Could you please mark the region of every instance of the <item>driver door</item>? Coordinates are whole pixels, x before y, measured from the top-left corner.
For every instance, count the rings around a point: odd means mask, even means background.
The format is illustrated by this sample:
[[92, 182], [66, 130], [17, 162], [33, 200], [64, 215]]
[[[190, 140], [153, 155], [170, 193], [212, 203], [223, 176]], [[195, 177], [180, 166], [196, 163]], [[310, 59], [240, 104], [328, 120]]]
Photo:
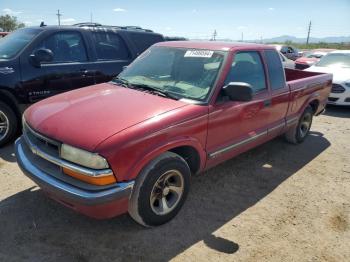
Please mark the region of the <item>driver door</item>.
[[210, 107], [207, 144], [208, 160], [207, 165], [209, 167], [228, 159], [261, 143], [267, 140], [268, 120], [271, 113], [270, 107], [271, 103], [268, 86], [266, 80], [266, 75], [261, 53], [256, 51], [248, 51], [246, 52], [240, 52], [236, 53], [230, 71], [226, 77], [225, 84], [232, 82], [244, 82], [248, 83], [252, 86], [254, 93], [253, 100], [248, 102], [242, 102], [232, 101], [219, 94], [217, 101], [214, 105]]

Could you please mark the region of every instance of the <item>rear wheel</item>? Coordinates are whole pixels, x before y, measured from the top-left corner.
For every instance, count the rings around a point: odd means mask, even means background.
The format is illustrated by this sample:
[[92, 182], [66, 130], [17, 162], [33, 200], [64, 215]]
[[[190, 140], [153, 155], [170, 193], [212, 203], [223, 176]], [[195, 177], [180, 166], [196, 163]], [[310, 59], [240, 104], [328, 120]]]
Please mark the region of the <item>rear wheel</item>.
[[287, 131], [285, 135], [286, 140], [291, 143], [296, 144], [303, 142], [308, 135], [312, 124], [313, 116], [313, 111], [312, 109], [309, 105], [304, 111], [299, 120], [298, 124], [294, 127]]
[[6, 144], [7, 143], [12, 139], [13, 139], [16, 133], [18, 124], [16, 116], [12, 109], [4, 103], [0, 102], [0, 147]]
[[133, 219], [142, 225], [147, 226], [155, 226], [163, 224], [175, 217], [180, 210], [187, 196], [190, 185], [190, 168], [184, 159], [175, 153], [170, 152], [166, 152], [154, 160], [143, 169], [136, 180], [132, 195], [129, 204], [129, 213]]

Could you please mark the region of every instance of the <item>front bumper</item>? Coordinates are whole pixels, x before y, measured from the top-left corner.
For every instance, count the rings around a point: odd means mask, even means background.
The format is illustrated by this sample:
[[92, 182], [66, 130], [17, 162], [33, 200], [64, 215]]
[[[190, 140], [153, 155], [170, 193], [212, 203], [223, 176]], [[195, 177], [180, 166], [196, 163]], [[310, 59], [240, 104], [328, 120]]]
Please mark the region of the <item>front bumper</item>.
[[109, 218], [126, 212], [128, 200], [133, 188], [134, 181], [117, 183], [115, 186], [105, 189], [99, 190], [89, 190], [79, 188], [63, 181], [38, 168], [31, 160], [27, 146], [23, 140], [23, 138], [19, 138], [15, 143], [15, 151], [18, 164], [24, 174], [32, 180], [47, 194], [52, 198], [77, 211], [96, 218]]
[[330, 93], [327, 103], [330, 104], [335, 105], [350, 106], [350, 90], [349, 88], [345, 88], [347, 89], [342, 93]]

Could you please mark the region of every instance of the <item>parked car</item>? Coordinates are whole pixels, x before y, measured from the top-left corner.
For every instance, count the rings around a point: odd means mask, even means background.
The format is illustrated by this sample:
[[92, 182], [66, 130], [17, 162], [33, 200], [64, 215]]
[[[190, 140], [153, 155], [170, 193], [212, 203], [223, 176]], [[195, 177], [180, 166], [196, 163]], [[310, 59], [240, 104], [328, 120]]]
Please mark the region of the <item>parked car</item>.
[[289, 142], [296, 144], [303, 142], [309, 132], [313, 116], [321, 113], [324, 109], [331, 86], [332, 75], [283, 68], [278, 52], [272, 46], [238, 43], [200, 42], [181, 41], [157, 43], [141, 55], [116, 78], [111, 82], [92, 86], [58, 95], [36, 103], [25, 111], [23, 136], [16, 141], [16, 153], [18, 164], [26, 175], [35, 182], [52, 198], [75, 210], [96, 218], [108, 218], [127, 212], [139, 223], [146, 226], [156, 226], [167, 222], [179, 212], [189, 192], [191, 174], [198, 173], [276, 137], [284, 134]]
[[282, 62], [284, 68], [295, 69], [295, 63], [294, 61], [289, 59], [281, 53], [279, 52]]
[[311, 72], [316, 72], [333, 73], [333, 84], [330, 95], [328, 99], [328, 103], [336, 105], [349, 106], [350, 104], [350, 50], [336, 50], [338, 51], [333, 51], [324, 56], [320, 61], [305, 70]]
[[104, 26], [93, 23], [82, 23], [74, 26], [53, 26], [31, 27], [17, 30], [0, 41], [0, 127], [0, 147], [11, 140], [16, 134], [21, 124], [21, 114], [28, 105], [56, 94], [98, 83], [109, 81], [122, 71], [123, 67], [127, 65], [141, 53], [154, 43], [163, 41], [163, 36], [146, 29], [135, 27], [124, 27]]
[[313, 51], [312, 51], [305, 54], [301, 57], [295, 60], [295, 68], [298, 69], [302, 70], [307, 68], [319, 61], [323, 56], [327, 54], [327, 52]]
[[0, 38], [2, 38], [9, 34], [9, 32], [0, 32]]
[[275, 44], [271, 46], [273, 46], [277, 49], [276, 50], [280, 52], [288, 58], [288, 59], [295, 60], [299, 57], [300, 57], [299, 52], [299, 50], [292, 46], [286, 45], [281, 45]]

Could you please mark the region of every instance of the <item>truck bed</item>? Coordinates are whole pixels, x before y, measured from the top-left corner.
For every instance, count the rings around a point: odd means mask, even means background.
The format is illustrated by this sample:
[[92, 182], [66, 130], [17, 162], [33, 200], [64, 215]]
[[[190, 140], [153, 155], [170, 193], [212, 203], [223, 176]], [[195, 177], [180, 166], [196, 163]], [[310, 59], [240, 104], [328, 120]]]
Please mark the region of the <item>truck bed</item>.
[[323, 73], [289, 69], [285, 69], [286, 80], [289, 87], [290, 93], [290, 106], [287, 115], [287, 119], [299, 114], [301, 109], [303, 109], [305, 104], [308, 103], [314, 99], [318, 101], [317, 107], [315, 110], [315, 114], [319, 114], [323, 110], [328, 98], [331, 89], [332, 83], [332, 74]]

